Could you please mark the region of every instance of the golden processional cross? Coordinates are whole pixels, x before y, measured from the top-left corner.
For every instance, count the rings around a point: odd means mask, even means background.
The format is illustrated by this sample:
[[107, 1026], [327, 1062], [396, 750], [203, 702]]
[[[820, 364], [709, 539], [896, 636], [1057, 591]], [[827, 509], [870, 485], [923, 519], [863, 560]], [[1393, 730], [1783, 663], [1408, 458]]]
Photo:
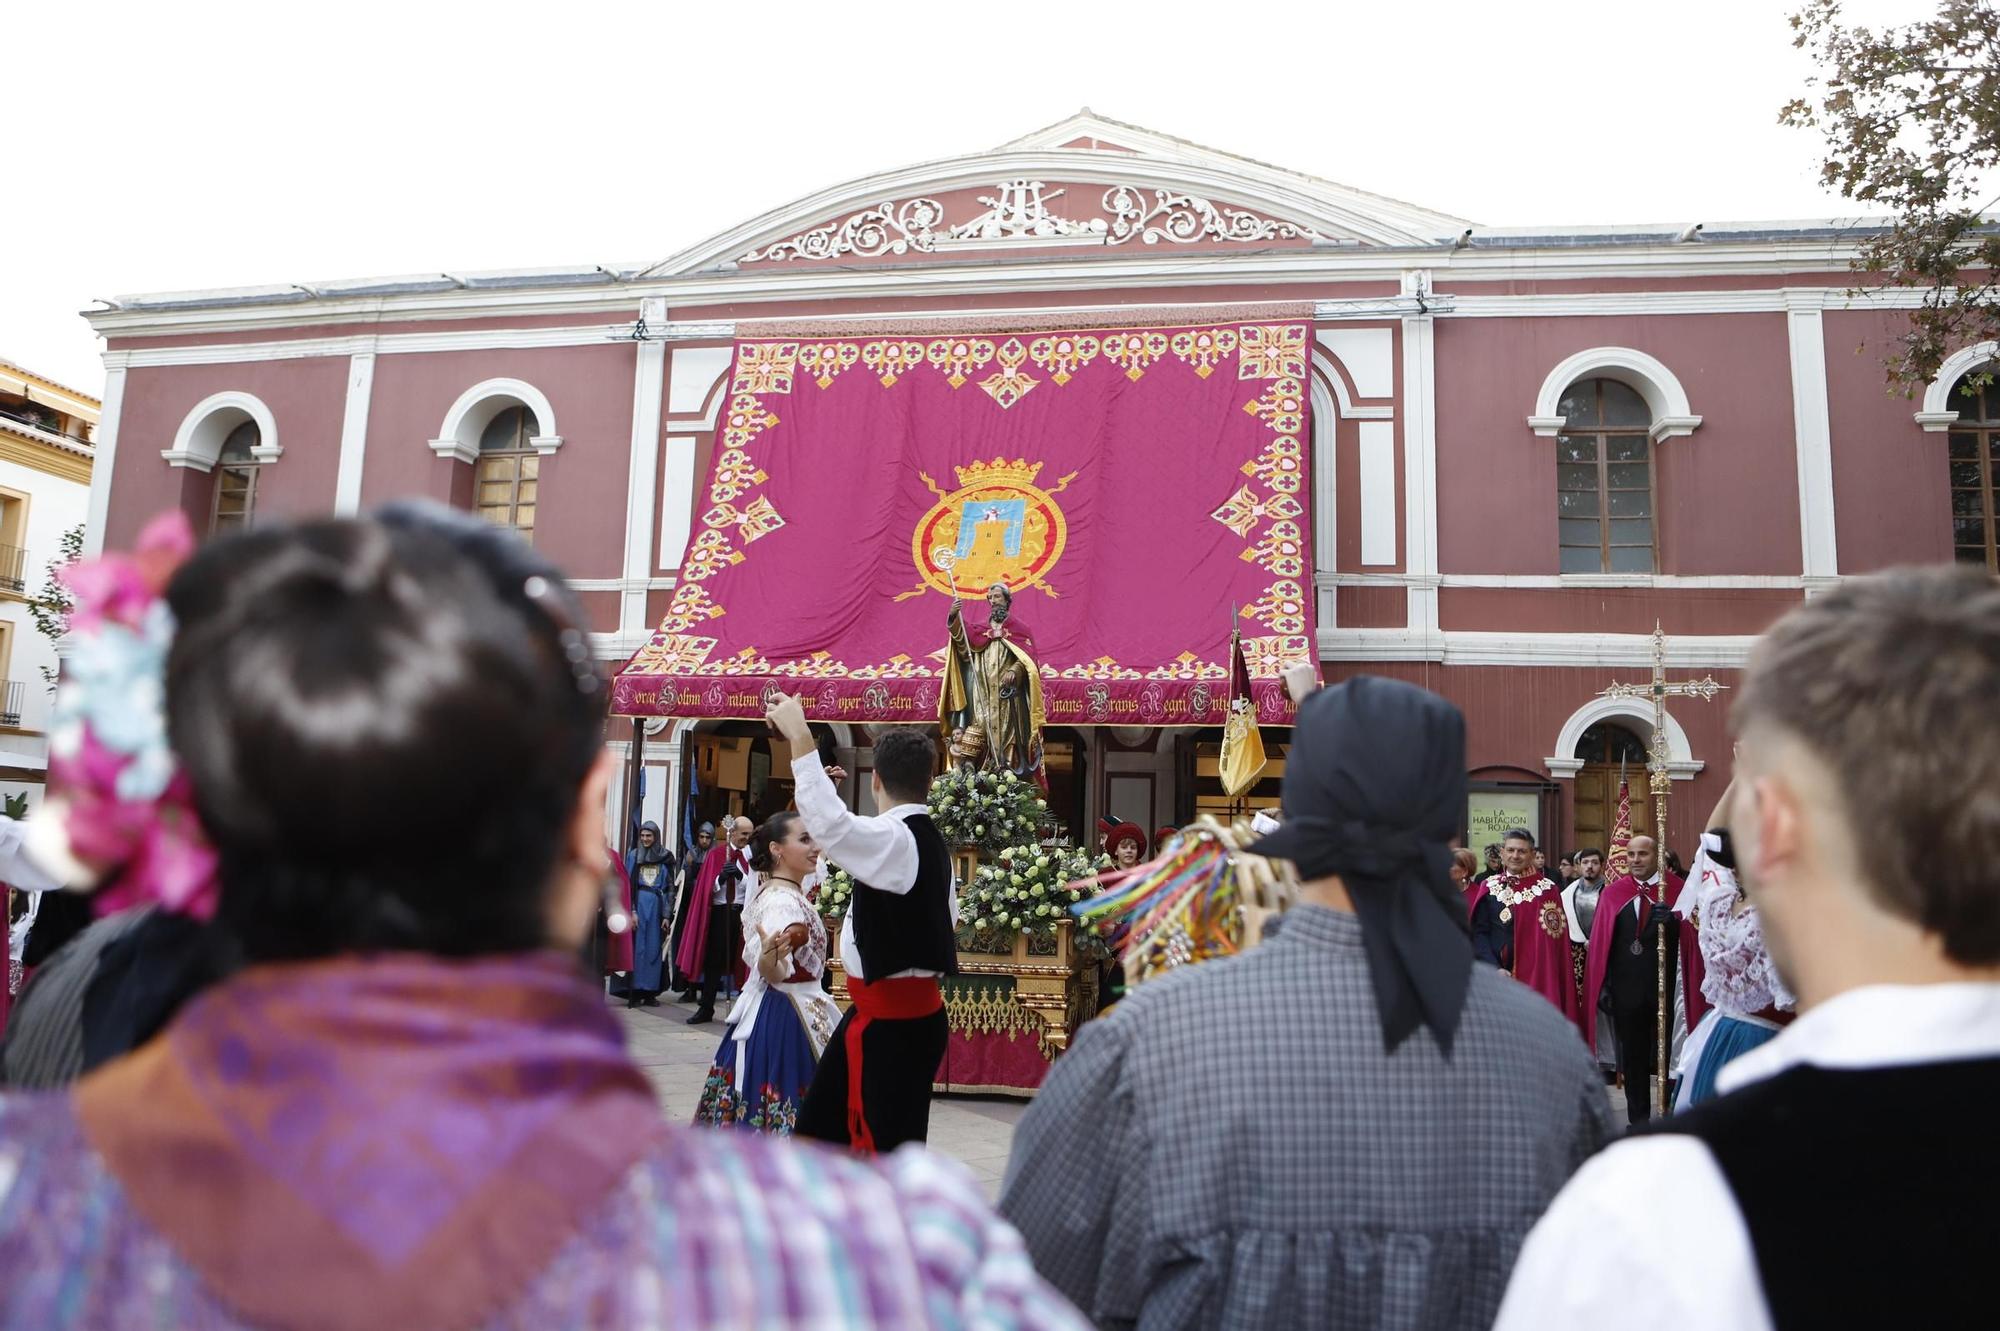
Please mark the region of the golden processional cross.
[[[1670, 682], [1666, 679], [1666, 636], [1657, 620], [1652, 638], [1654, 663], [1651, 682], [1643, 684], [1612, 684], [1597, 695], [1606, 698], [1650, 699], [1653, 705], [1653, 730], [1648, 752], [1649, 789], [1653, 799], [1656, 854], [1663, 865], [1671, 777], [1668, 764], [1667, 727], [1667, 698], [1690, 697], [1710, 702], [1727, 687], [1707, 675], [1698, 680]], [[1658, 971], [1658, 1019], [1655, 1112], [1662, 1117], [1666, 1113], [1667, 1059], [1672, 1008], [1669, 1000], [1666, 925], [1671, 904], [1665, 900], [1665, 880], [1663, 867], [1660, 909], [1656, 910]]]

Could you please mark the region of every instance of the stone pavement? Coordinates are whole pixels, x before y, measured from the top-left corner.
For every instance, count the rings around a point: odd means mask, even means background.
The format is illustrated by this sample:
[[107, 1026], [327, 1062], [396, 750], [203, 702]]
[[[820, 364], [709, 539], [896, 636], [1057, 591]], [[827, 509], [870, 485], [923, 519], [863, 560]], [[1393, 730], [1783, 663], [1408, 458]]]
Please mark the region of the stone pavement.
[[[669, 994], [658, 1008], [625, 1009], [622, 998], [612, 1000], [616, 1014], [624, 1021], [632, 1055], [653, 1083], [667, 1119], [680, 1123], [691, 1122], [708, 1069], [722, 1037], [727, 1004], [720, 1005], [715, 1022], [693, 1027], [684, 1024], [694, 1007], [674, 1002]], [[990, 1198], [996, 1197], [1016, 1124], [1028, 1101], [1005, 1096], [937, 1096], [932, 1106], [930, 1146], [963, 1162], [980, 1181]], [[1607, 1087], [1616, 1134], [1626, 1127], [1623, 1092]]]
[[[708, 1069], [722, 1038], [727, 1005], [720, 1005], [716, 1022], [697, 1026], [684, 1025], [694, 1006], [678, 1004], [667, 995], [659, 1007], [628, 1010], [621, 999], [612, 999], [615, 1013], [624, 1023], [632, 1056], [653, 1083], [666, 1118], [677, 1123], [691, 1123]], [[930, 1147], [962, 1161], [982, 1183], [990, 1199], [997, 1196], [1015, 1125], [1028, 1101], [1001, 1096], [937, 1096], [931, 1111]]]

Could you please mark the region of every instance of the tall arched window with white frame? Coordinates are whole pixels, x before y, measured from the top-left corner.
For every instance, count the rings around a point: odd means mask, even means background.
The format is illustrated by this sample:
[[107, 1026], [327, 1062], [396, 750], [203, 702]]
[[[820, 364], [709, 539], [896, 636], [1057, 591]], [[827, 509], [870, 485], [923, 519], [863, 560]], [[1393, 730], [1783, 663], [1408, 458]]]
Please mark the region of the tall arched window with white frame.
[[1955, 386], [1949, 400], [1958, 413], [1947, 438], [1953, 554], [1956, 561], [2000, 573], [2000, 381], [1995, 381], [1995, 365], [1962, 376]]
[[255, 420], [245, 419], [233, 427], [222, 444], [214, 470], [210, 530], [217, 535], [250, 527], [253, 521], [257, 495], [257, 483], [263, 464], [253, 451], [261, 441], [260, 430]]
[[1650, 574], [1657, 571], [1657, 534], [1649, 408], [1641, 395], [1627, 384], [1608, 377], [1575, 381], [1562, 395], [1559, 412], [1565, 424], [1557, 438], [1557, 487], [1560, 572], [1564, 574]]
[[535, 529], [541, 456], [530, 443], [540, 430], [534, 414], [525, 405], [516, 404], [499, 411], [481, 432], [476, 465], [476, 510], [480, 516], [499, 526], [510, 528], [532, 543]]

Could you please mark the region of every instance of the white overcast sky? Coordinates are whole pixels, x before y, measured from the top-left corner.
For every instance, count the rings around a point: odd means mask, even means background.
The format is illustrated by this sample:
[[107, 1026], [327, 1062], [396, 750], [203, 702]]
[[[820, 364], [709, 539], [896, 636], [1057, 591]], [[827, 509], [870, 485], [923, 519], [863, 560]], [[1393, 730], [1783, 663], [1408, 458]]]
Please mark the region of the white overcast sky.
[[[1818, 187], [1816, 139], [1775, 122], [1809, 70], [1785, 23], [1793, 0], [1487, 0], [1356, 4], [1342, 0], [1176, 0], [895, 4], [877, 0], [645, 2], [228, 4], [199, 1], [12, 5], [5, 27], [10, 184], [0, 200], [0, 354], [95, 394], [103, 384], [98, 341], [75, 313], [97, 297], [152, 291], [450, 270], [655, 260], [773, 206], [850, 177], [992, 147], [1090, 105], [1096, 112], [1494, 225], [1719, 221], [1854, 215], [1856, 208]], [[1862, 19], [1905, 22], [1932, 10], [1923, 0], [1849, 0]]]

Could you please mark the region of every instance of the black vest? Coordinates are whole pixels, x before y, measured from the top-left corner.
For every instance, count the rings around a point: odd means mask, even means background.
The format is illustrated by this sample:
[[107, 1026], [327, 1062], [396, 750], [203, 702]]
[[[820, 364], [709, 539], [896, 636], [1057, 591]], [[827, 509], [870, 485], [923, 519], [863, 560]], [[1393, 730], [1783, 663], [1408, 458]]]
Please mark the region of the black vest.
[[957, 971], [954, 932], [950, 911], [951, 868], [948, 847], [928, 814], [914, 814], [904, 821], [915, 837], [919, 860], [915, 884], [907, 894], [879, 890], [857, 880], [853, 892], [855, 933], [865, 977], [873, 980], [916, 968], [954, 975]]
[[1988, 1268], [2000, 1195], [2000, 1143], [1988, 1121], [2000, 1094], [2000, 1058], [1860, 1070], [1800, 1067], [1635, 1131], [1692, 1135], [1706, 1144], [1734, 1195], [1752, 1244], [1767, 1303], [1776, 1328], [1907, 1327], [1934, 1331], [1996, 1324]]
[[[1653, 1019], [1644, 1015], [1657, 1010], [1659, 917], [1662, 911], [1666, 920], [1668, 1001], [1670, 1013], [1678, 977], [1678, 917], [1664, 905], [1656, 908], [1643, 928], [1630, 900], [1618, 911], [1608, 949], [1605, 985], [1611, 1010], [1622, 1018], [1644, 1018], [1650, 1025]], [[1642, 947], [1636, 956], [1630, 948], [1636, 940]]]

